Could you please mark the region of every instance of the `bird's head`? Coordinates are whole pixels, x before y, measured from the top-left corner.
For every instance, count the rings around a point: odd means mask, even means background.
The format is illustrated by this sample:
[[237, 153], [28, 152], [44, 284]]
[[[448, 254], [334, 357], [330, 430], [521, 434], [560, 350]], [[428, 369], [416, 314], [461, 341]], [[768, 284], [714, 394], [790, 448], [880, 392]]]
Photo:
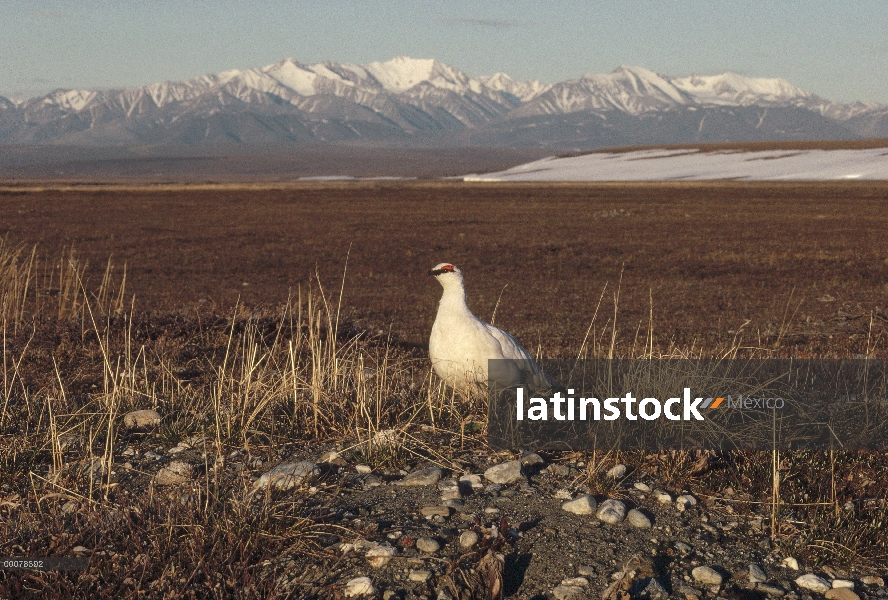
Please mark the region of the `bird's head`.
[[462, 274], [460, 270], [451, 263], [441, 263], [430, 269], [427, 274], [435, 277], [442, 286], [446, 287], [450, 284], [460, 282], [462, 281]]

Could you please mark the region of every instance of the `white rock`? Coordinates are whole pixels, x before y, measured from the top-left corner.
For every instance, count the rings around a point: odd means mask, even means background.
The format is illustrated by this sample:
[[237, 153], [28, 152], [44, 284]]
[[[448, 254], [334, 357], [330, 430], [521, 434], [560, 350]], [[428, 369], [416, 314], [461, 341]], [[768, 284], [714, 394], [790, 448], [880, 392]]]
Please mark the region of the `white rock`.
[[123, 419], [124, 425], [127, 429], [144, 429], [154, 427], [160, 424], [161, 420], [160, 414], [156, 411], [148, 409], [149, 410], [139, 410], [130, 412], [124, 415]]
[[372, 468], [368, 465], [367, 465], [360, 464], [355, 466], [355, 469], [357, 473], [364, 474], [368, 474], [372, 472]]
[[428, 554], [432, 554], [436, 552], [440, 549], [440, 545], [437, 541], [432, 538], [424, 537], [419, 537], [415, 543], [416, 547], [420, 552]]
[[626, 508], [625, 504], [618, 500], [614, 499], [607, 499], [599, 507], [596, 514], [597, 518], [605, 523], [614, 524], [620, 523], [626, 517]]
[[465, 549], [469, 549], [473, 547], [479, 540], [479, 535], [474, 531], [468, 530], [463, 532], [462, 532], [459, 538], [459, 542], [460, 548]]
[[368, 550], [365, 556], [370, 566], [374, 568], [381, 568], [385, 566], [396, 553], [396, 548], [389, 546], [378, 546]]
[[635, 482], [634, 484], [634, 488], [642, 492], [647, 493], [649, 493], [653, 490], [648, 485], [642, 482]]
[[554, 494], [554, 499], [570, 500], [572, 499], [572, 495], [570, 491], [565, 489], [558, 489]]
[[72, 550], [72, 552], [77, 553], [84, 553], [89, 552], [89, 549], [81, 545], [77, 545], [79, 546], [75, 546]]
[[696, 498], [689, 494], [678, 496], [675, 501], [677, 507], [679, 511], [683, 511], [692, 506], [696, 506], [697, 502]]
[[812, 573], [808, 573], [800, 576], [795, 579], [795, 583], [800, 587], [820, 594], [824, 594], [831, 589], [830, 583], [824, 579]]
[[670, 504], [673, 500], [671, 494], [662, 490], [657, 489], [653, 491], [653, 496], [662, 504]]
[[308, 461], [298, 461], [279, 464], [261, 476], [254, 484], [253, 491], [270, 487], [280, 490], [286, 490], [294, 488], [320, 474], [320, 470], [315, 463]]
[[627, 469], [626, 465], [622, 464], [617, 464], [609, 470], [605, 476], [616, 479], [621, 479], [626, 475]]
[[723, 576], [712, 568], [705, 566], [697, 566], [692, 571], [692, 575], [695, 581], [705, 585], [720, 585], [723, 581]]
[[409, 581], [414, 582], [424, 582], [431, 578], [431, 571], [424, 569], [418, 570], [410, 570], [408, 577]]
[[648, 516], [636, 509], [631, 509], [627, 515], [627, 522], [634, 527], [644, 529], [649, 529], [652, 527], [652, 523]]
[[433, 485], [439, 481], [442, 476], [442, 470], [436, 466], [415, 471], [407, 475], [404, 479], [394, 482], [394, 485], [406, 487], [420, 487]]
[[358, 577], [348, 581], [345, 586], [345, 597], [357, 597], [363, 595], [368, 595], [375, 594], [376, 591], [369, 577]]
[[855, 586], [854, 582], [850, 580], [838, 579], [834, 579], [831, 583], [833, 589], [844, 588], [853, 589]]
[[793, 570], [799, 570], [800, 566], [797, 560], [793, 557], [785, 557], [781, 564], [786, 567]]
[[565, 586], [584, 587], [589, 587], [589, 581], [584, 577], [574, 577], [562, 580], [561, 585]]
[[572, 514], [585, 515], [593, 514], [597, 507], [597, 503], [593, 496], [586, 494], [575, 499], [562, 504], [562, 509]]
[[490, 467], [485, 471], [484, 476], [487, 480], [493, 483], [506, 485], [515, 483], [523, 479], [521, 462], [517, 460], [513, 460]]

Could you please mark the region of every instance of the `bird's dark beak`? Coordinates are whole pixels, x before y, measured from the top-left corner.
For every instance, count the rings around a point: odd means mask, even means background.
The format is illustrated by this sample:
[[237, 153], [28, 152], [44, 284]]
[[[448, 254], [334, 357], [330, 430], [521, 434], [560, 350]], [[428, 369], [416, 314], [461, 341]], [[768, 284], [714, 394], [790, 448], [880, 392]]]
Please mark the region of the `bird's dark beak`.
[[436, 270], [432, 269], [427, 272], [427, 275], [434, 276], [435, 276], [439, 275], [445, 271], [441, 269]]

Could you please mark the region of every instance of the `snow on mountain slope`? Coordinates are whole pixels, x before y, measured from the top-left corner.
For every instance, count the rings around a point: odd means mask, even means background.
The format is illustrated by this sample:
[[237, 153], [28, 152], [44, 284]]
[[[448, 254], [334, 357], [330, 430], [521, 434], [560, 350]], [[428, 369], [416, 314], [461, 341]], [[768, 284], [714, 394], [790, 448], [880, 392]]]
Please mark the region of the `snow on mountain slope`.
[[526, 102], [549, 90], [553, 86], [550, 84], [543, 84], [538, 81], [517, 81], [505, 73], [500, 72], [490, 76], [484, 76], [471, 79], [477, 88], [475, 91], [480, 91], [482, 87], [495, 91], [501, 91], [509, 94], [517, 98], [522, 102]]
[[671, 83], [677, 88], [694, 97], [697, 102], [702, 103], [743, 106], [753, 104], [785, 102], [796, 100], [810, 100], [814, 95], [804, 91], [781, 79], [773, 78], [749, 78], [729, 72], [720, 75], [708, 76], [695, 75], [688, 77], [670, 79]]
[[791, 150], [702, 152], [695, 149], [661, 150], [646, 150], [618, 153], [598, 152], [572, 157], [544, 159], [515, 167], [501, 172], [463, 177], [468, 181], [647, 181], [732, 179], [755, 180], [888, 180], [888, 147], [862, 150]]

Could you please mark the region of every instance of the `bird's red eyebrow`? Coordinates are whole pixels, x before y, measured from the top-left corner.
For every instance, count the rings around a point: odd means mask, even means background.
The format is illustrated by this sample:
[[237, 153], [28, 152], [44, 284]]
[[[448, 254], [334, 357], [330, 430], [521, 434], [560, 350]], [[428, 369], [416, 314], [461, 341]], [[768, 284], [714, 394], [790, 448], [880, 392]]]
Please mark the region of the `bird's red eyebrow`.
[[449, 265], [444, 265], [441, 269], [445, 271], [453, 271], [454, 269], [453, 265], [447, 264]]

